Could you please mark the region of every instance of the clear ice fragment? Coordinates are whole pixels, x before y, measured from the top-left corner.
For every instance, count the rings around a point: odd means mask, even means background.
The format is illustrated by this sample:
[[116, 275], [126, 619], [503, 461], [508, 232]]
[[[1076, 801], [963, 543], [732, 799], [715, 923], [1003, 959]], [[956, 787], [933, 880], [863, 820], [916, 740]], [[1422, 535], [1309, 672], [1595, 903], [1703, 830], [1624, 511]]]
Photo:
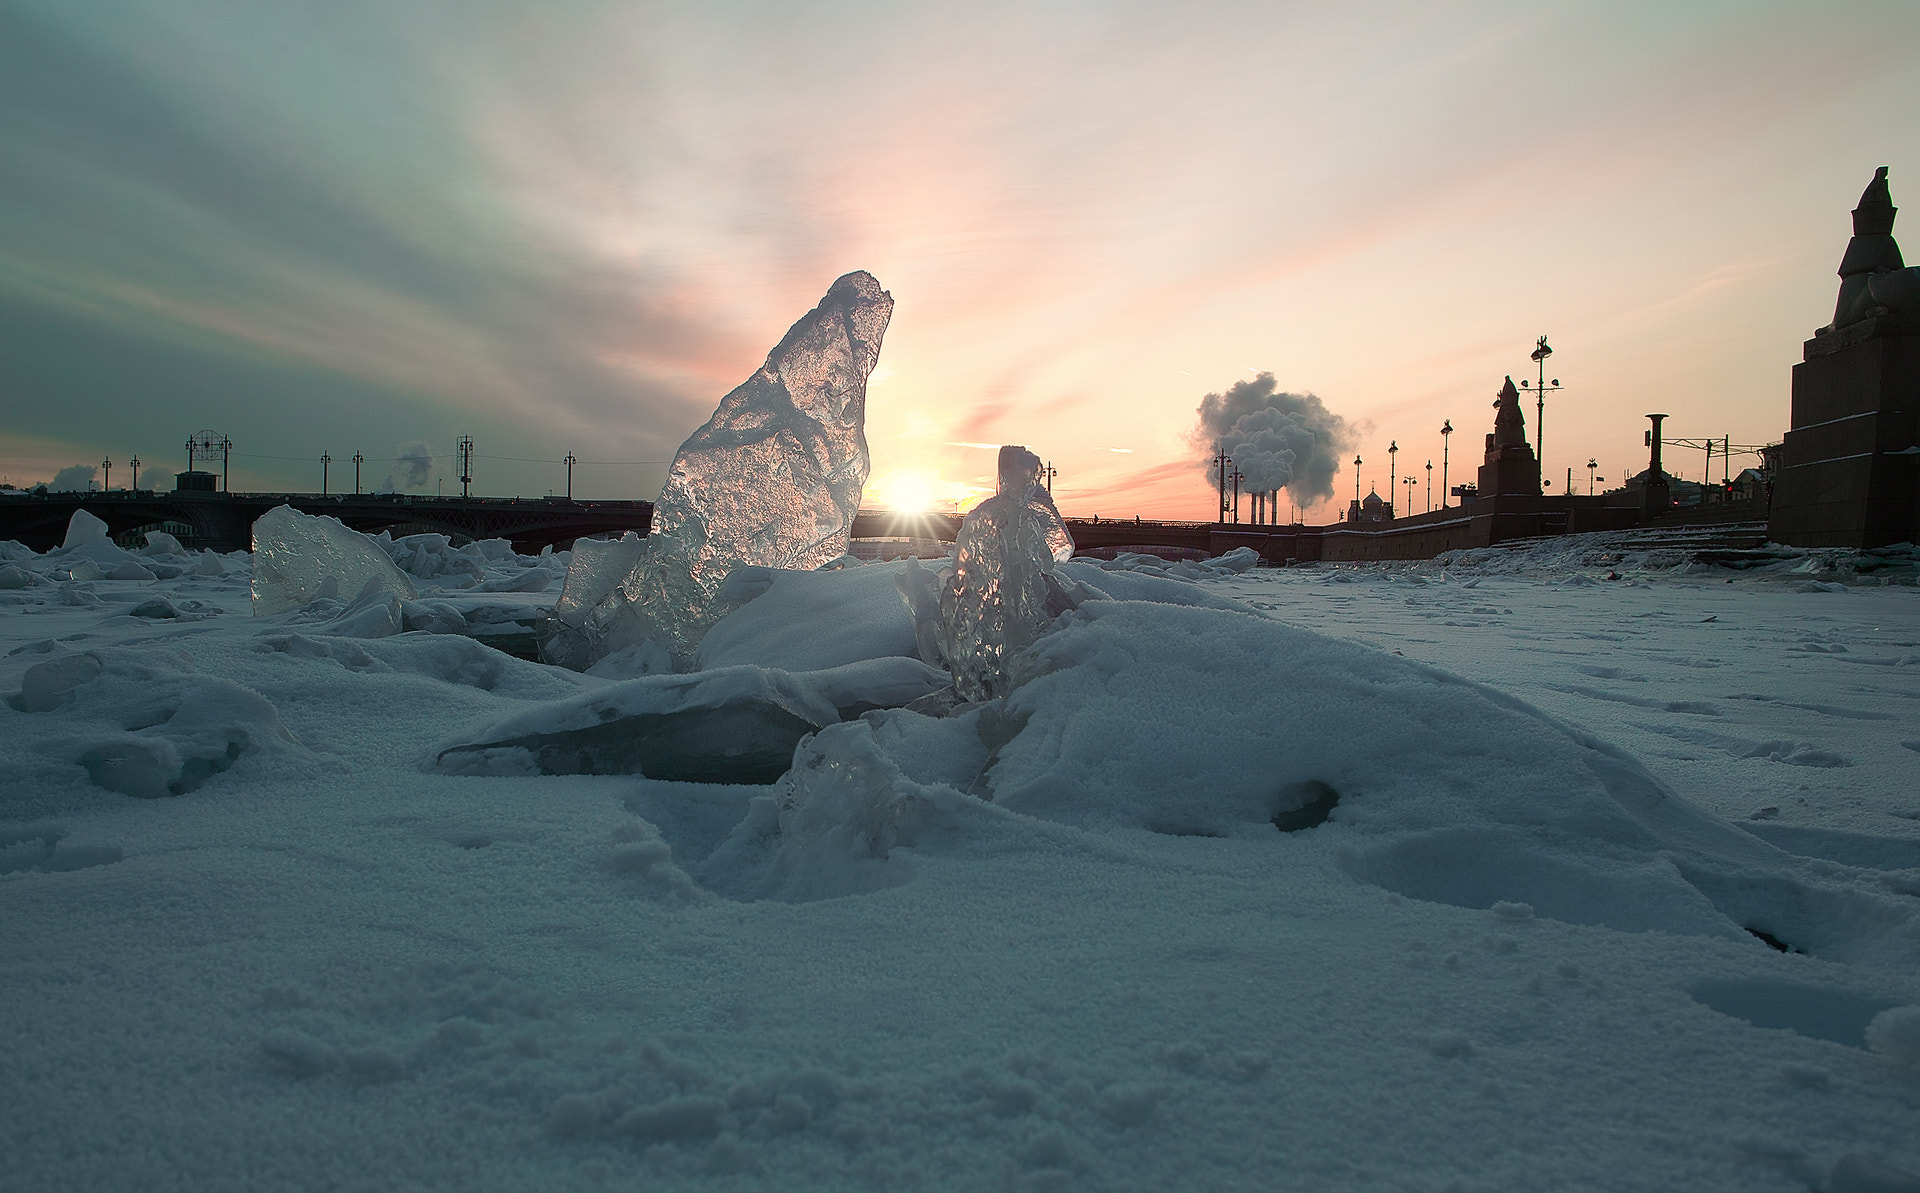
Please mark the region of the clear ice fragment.
[[253, 525], [254, 556], [252, 592], [255, 615], [265, 615], [303, 606], [323, 596], [351, 600], [371, 590], [386, 589], [406, 601], [418, 597], [414, 586], [373, 539], [350, 529], [333, 517], [306, 515], [282, 505], [263, 514]]
[[866, 381], [878, 358], [893, 302], [872, 276], [860, 270], [837, 279], [817, 307], [793, 325], [756, 373], [722, 399], [712, 417], [680, 447], [654, 510], [651, 533], [619, 586], [589, 601], [601, 576], [597, 566], [582, 567], [578, 555], [542, 647], [547, 660], [575, 667], [648, 640], [663, 645], [682, 669], [693, 665], [700, 637], [739, 602], [721, 591], [728, 574], [743, 566], [798, 570], [814, 569], [846, 553], [870, 463], [864, 428]]
[[1053, 573], [1055, 563], [1071, 558], [1073, 542], [1050, 496], [1039, 480], [1041, 460], [1023, 447], [1009, 445], [1000, 448], [997, 492], [969, 512], [956, 539], [954, 570], [940, 598], [945, 651], [958, 693], [971, 702], [1003, 696], [1010, 686], [1009, 666], [1014, 656], [1038, 638], [1060, 613], [1076, 606], [1087, 594], [1062, 583]]

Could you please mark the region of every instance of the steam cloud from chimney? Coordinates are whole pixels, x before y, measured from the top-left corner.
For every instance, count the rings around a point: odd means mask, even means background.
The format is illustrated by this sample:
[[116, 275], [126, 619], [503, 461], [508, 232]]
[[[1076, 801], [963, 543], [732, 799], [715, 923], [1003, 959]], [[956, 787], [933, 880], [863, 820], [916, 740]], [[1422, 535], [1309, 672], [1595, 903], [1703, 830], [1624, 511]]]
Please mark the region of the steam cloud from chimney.
[[1341, 458], [1357, 444], [1357, 436], [1344, 419], [1328, 411], [1318, 396], [1278, 391], [1272, 373], [1261, 373], [1254, 379], [1237, 382], [1223, 393], [1208, 393], [1198, 406], [1199, 423], [1193, 442], [1206, 453], [1204, 469], [1210, 478], [1216, 476], [1211, 460], [1215, 450], [1224, 450], [1243, 477], [1240, 486], [1242, 493], [1286, 489], [1300, 506], [1306, 508], [1331, 497]]

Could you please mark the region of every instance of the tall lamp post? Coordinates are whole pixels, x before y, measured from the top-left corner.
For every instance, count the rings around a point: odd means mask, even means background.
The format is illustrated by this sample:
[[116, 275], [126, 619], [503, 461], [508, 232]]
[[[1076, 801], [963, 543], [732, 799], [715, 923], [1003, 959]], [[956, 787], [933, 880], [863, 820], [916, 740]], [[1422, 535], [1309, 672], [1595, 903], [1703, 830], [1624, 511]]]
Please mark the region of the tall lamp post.
[[1432, 463], [1429, 458], [1425, 465], [1427, 475], [1426, 480], [1426, 512], [1431, 512], [1432, 508]]
[[571, 485], [573, 466], [578, 462], [574, 454], [569, 450], [563, 461], [566, 467], [566, 499], [571, 501]]
[[1597, 459], [1591, 457], [1586, 467], [1589, 472], [1589, 496], [1593, 496], [1594, 480], [1594, 473], [1598, 466]]
[[102, 492], [105, 493], [108, 489], [110, 485], [111, 462], [110, 457], [103, 457], [103, 471]]
[[1389, 494], [1396, 494], [1397, 460], [1397, 441], [1391, 441], [1388, 451], [1390, 460], [1390, 473]]
[[328, 491], [328, 470], [331, 458], [329, 453], [323, 453], [319, 460], [323, 466], [323, 480], [321, 494], [324, 497]]
[[129, 490], [136, 492], [138, 491], [139, 472], [139, 460], [137, 454], [130, 459], [129, 465], [131, 476]]
[[365, 460], [364, 455], [357, 450], [352, 459], [355, 469], [355, 496], [359, 495], [361, 491], [361, 466]]
[[[1530, 357], [1539, 367], [1538, 379], [1533, 388], [1537, 398], [1536, 407], [1536, 460], [1544, 468], [1543, 440], [1544, 394], [1550, 389], [1557, 392], [1563, 387], [1556, 377], [1549, 384], [1544, 374], [1544, 362], [1553, 352], [1544, 335], [1538, 338], [1537, 344]], [[1530, 387], [1524, 379], [1520, 384], [1523, 389]]]
[[1449, 492], [1448, 483], [1448, 452], [1450, 441], [1450, 436], [1453, 431], [1450, 420], [1445, 420], [1440, 431], [1443, 438], [1442, 489], [1441, 495], [1442, 501], [1441, 509], [1447, 508], [1447, 500]]
[[1361, 483], [1360, 468], [1362, 464], [1362, 459], [1357, 453], [1354, 462], [1356, 472], [1355, 479], [1356, 488], [1355, 489], [1355, 506], [1357, 510], [1360, 499], [1360, 487]]

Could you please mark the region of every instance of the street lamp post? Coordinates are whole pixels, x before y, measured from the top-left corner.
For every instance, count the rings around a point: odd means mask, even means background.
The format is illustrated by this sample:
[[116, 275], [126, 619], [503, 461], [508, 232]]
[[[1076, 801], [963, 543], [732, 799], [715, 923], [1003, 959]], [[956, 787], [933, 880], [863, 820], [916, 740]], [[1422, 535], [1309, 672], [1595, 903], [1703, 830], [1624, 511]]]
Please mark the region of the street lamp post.
[[566, 465], [566, 499], [572, 501], [572, 486], [571, 482], [573, 466], [578, 462], [575, 456], [570, 450], [562, 462]]
[[355, 469], [355, 496], [359, 495], [361, 491], [361, 466], [365, 459], [364, 455], [357, 450], [352, 459]]
[[110, 486], [110, 478], [111, 462], [110, 457], [103, 457], [103, 471], [102, 492], [105, 493]]
[[1390, 445], [1388, 450], [1390, 462], [1390, 473], [1389, 494], [1396, 494], [1397, 456], [1397, 441], [1390, 441]]
[[323, 466], [323, 480], [321, 494], [324, 497], [328, 491], [328, 470], [330, 463], [330, 454], [323, 452], [320, 461]]
[[1445, 420], [1440, 431], [1443, 441], [1442, 486], [1441, 496], [1442, 500], [1442, 509], [1447, 508], [1447, 500], [1449, 492], [1448, 483], [1448, 451], [1450, 443], [1450, 436], [1453, 431], [1450, 420]]
[[1432, 470], [1433, 466], [1430, 459], [1425, 464], [1426, 474], [1426, 512], [1431, 512], [1432, 508]]
[[139, 479], [139, 460], [137, 454], [130, 459], [129, 466], [131, 473], [131, 478], [129, 487], [130, 491], [137, 492]]
[[1240, 491], [1239, 482], [1244, 479], [1244, 475], [1237, 468], [1230, 476], [1233, 485], [1232, 500], [1232, 522], [1238, 524], [1240, 520]]
[[1414, 488], [1417, 484], [1417, 478], [1410, 474], [1407, 478], [1403, 478], [1403, 483], [1407, 486], [1408, 498], [1406, 505], [1406, 512], [1400, 516], [1410, 516], [1411, 499]]
[[[1537, 344], [1530, 357], [1539, 367], [1539, 376], [1533, 388], [1536, 395], [1536, 460], [1544, 468], [1543, 440], [1544, 394], [1550, 389], [1558, 392], [1562, 387], [1557, 377], [1549, 384], [1544, 374], [1544, 362], [1553, 352], [1544, 335], [1538, 338]], [[1524, 379], [1520, 384], [1523, 389], [1530, 387]]]
[[1589, 472], [1589, 496], [1593, 496], [1594, 480], [1594, 473], [1598, 466], [1597, 459], [1591, 457], [1586, 467]]
[[1356, 470], [1355, 477], [1355, 500], [1356, 510], [1360, 499], [1360, 488], [1361, 482], [1360, 469], [1362, 461], [1361, 457], [1357, 454], [1353, 462]]

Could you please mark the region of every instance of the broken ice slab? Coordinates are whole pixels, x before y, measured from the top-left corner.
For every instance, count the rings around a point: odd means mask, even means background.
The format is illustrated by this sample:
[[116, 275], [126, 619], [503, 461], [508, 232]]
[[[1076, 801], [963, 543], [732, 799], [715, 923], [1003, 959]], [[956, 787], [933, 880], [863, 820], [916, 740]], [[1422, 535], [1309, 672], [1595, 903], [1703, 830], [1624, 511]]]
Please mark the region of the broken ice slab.
[[106, 522], [84, 509], [79, 509], [72, 514], [62, 546], [63, 550], [78, 547], [88, 543], [106, 540], [108, 536], [108, 526]]
[[494, 773], [532, 770], [552, 774], [638, 774], [654, 780], [765, 785], [789, 769], [797, 743], [807, 734], [874, 708], [897, 707], [946, 685], [946, 675], [915, 660], [893, 656], [820, 671], [796, 673], [742, 665], [691, 674], [646, 676], [521, 713], [438, 755], [439, 770], [455, 773]]
[[412, 582], [371, 538], [350, 529], [333, 517], [305, 515], [283, 505], [266, 512], [253, 526], [253, 602], [255, 615], [267, 615], [302, 606], [325, 596], [350, 601], [371, 590], [383, 589], [406, 601], [418, 597]]

